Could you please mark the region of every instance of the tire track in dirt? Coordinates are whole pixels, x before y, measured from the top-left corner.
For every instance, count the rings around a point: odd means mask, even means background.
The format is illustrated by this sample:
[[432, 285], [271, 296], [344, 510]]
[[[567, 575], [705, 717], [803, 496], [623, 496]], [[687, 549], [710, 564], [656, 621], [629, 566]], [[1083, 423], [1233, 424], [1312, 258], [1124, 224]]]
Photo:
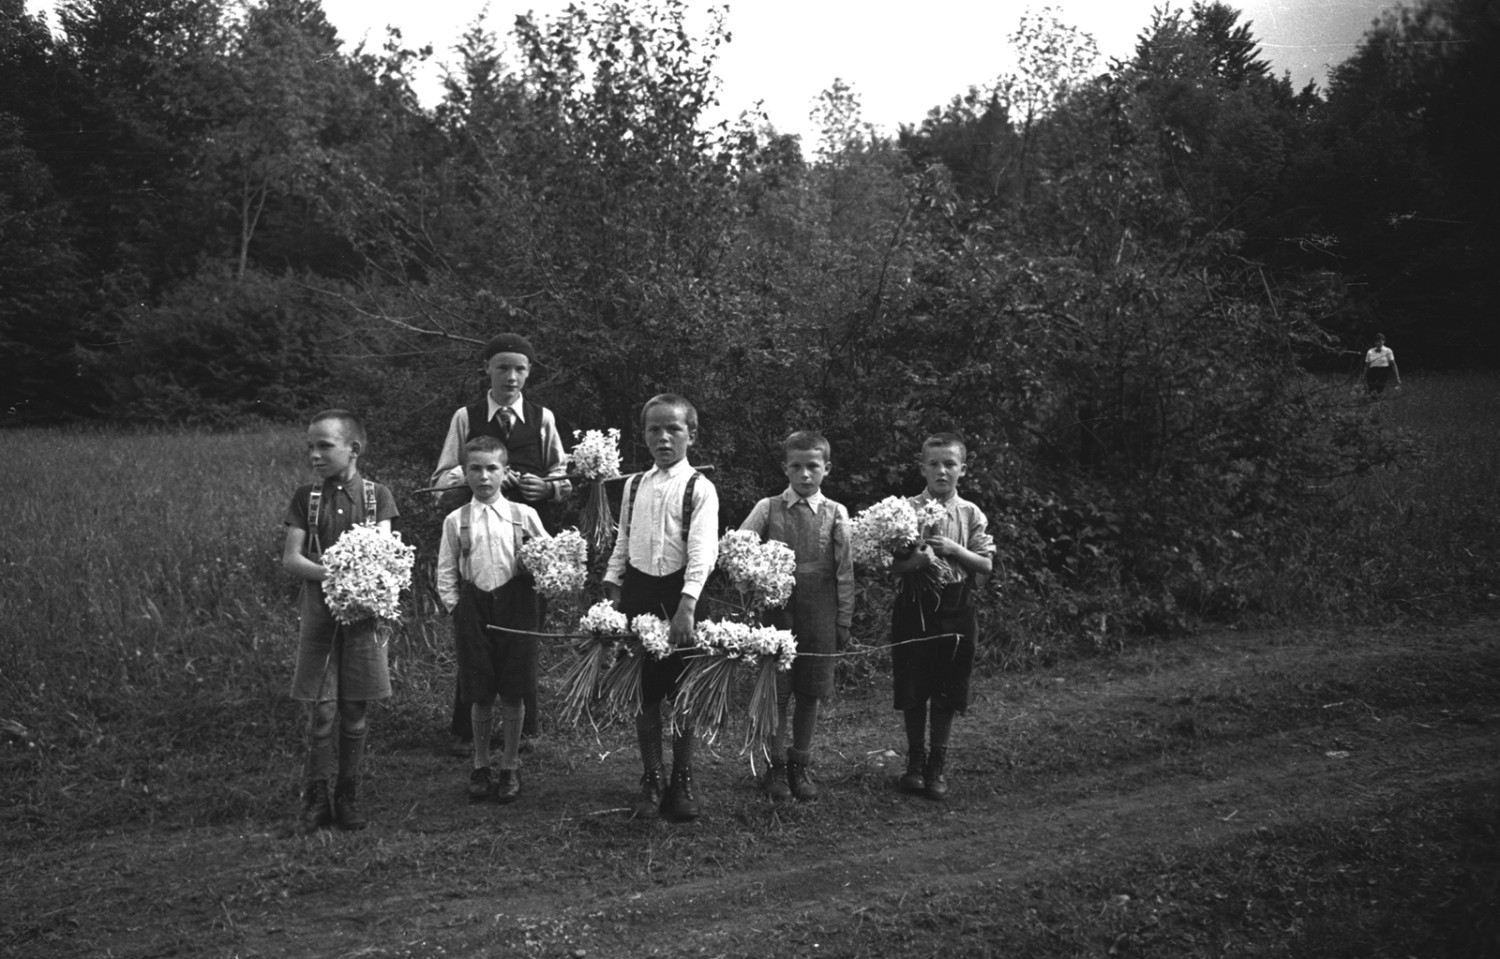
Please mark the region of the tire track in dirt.
[[[555, 829], [560, 817], [615, 805], [629, 757], [614, 757], [608, 766], [567, 754], [496, 832], [459, 800], [455, 762], [403, 752], [386, 757], [385, 811], [368, 834], [293, 840], [221, 827], [141, 830], [24, 849], [0, 892], [25, 895], [21, 917], [0, 915], [0, 955], [465, 956], [763, 955], [789, 927], [852, 931], [946, 894], [1001, 892], [1045, 880], [1234, 842], [1259, 830], [1378, 815], [1397, 803], [1500, 779], [1500, 661], [1494, 624], [1478, 624], [1415, 652], [1410, 636], [1211, 638], [1067, 672], [1066, 682], [1043, 675], [994, 680], [986, 707], [965, 722], [956, 797], [945, 804], [893, 797], [884, 773], [856, 760], [894, 725], [879, 696], [845, 703], [827, 738], [857, 758], [818, 810], [787, 810], [804, 850], [789, 856], [747, 855], [749, 867], [654, 878], [647, 871], [620, 881], [565, 870], [540, 890], [505, 859], [507, 837]], [[718, 769], [708, 820], [685, 828], [594, 819], [568, 837], [538, 842], [561, 857], [573, 843], [693, 847], [699, 838], [754, 835], [757, 826], [732, 817], [766, 815], [768, 807]], [[1049, 728], [1074, 754], [1015, 757], [1013, 746]], [[493, 843], [480, 874], [460, 874], [447, 857]], [[1442, 681], [1460, 670], [1471, 675], [1465, 693], [1451, 692]], [[854, 831], [828, 816], [869, 815]], [[1430, 660], [1435, 675], [1409, 675]]]
[[[917, 840], [889, 841], [872, 834], [875, 846], [812, 862], [769, 866], [612, 896], [585, 896], [560, 902], [555, 895], [455, 898], [443, 902], [446, 930], [431, 930], [412, 948], [366, 947], [363, 956], [416, 955], [440, 947], [446, 955], [492, 955], [502, 941], [511, 954], [534, 956], [697, 955], [761, 955], [764, 941], [789, 919], [833, 929], [947, 890], [1004, 886], [1053, 874], [1086, 873], [1098, 865], [1222, 844], [1256, 830], [1373, 813], [1398, 795], [1409, 798], [1500, 778], [1500, 753], [1493, 733], [1430, 728], [1392, 720], [1377, 752], [1338, 759], [1310, 749], [1288, 751], [1288, 741], [1316, 737], [1321, 727], [1307, 726], [1214, 750], [1214, 759], [1231, 772], [1211, 779], [1189, 774], [1161, 774], [1159, 761], [1146, 761], [1015, 793], [994, 804], [960, 806], [951, 812], [914, 798], [920, 813], [944, 818], [943, 824]], [[347, 911], [343, 920], [352, 927], [374, 927], [380, 916], [417, 915], [432, 899], [421, 893], [397, 895]], [[317, 926], [278, 930], [293, 942], [322, 939]], [[662, 929], [681, 929], [686, 920], [691, 931], [686, 937], [662, 936]], [[1146, 784], [1120, 791], [1120, 783]], [[295, 948], [284, 955], [313, 955]]]

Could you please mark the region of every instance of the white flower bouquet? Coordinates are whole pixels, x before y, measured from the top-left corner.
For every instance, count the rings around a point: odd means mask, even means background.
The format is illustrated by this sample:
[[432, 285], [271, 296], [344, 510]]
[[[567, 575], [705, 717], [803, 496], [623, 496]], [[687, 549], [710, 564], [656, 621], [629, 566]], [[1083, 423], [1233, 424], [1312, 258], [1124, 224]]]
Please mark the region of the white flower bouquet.
[[694, 645], [673, 703], [673, 722], [691, 727], [711, 743], [726, 729], [732, 710], [736, 677], [746, 669], [755, 672], [746, 711], [747, 723], [741, 749], [752, 754], [768, 752], [768, 744], [777, 722], [776, 672], [789, 669], [796, 655], [796, 641], [791, 631], [730, 621], [704, 621], [696, 627]]
[[929, 501], [920, 508], [904, 497], [892, 496], [884, 499], [855, 515], [850, 522], [850, 546], [855, 563], [882, 569], [888, 567], [896, 556], [907, 556], [920, 545], [925, 534], [943, 518], [944, 510], [941, 504]]
[[568, 471], [570, 475], [576, 475], [590, 484], [588, 498], [580, 518], [580, 526], [588, 543], [601, 553], [607, 553], [612, 547], [615, 534], [615, 520], [602, 484], [606, 480], [620, 476], [620, 433], [618, 429], [611, 429], [606, 432], [595, 430], [585, 432], [575, 431], [574, 435], [579, 441], [569, 456]]
[[566, 529], [552, 537], [530, 539], [520, 548], [520, 560], [535, 580], [537, 591], [550, 599], [559, 599], [574, 594], [583, 588], [587, 573], [588, 548], [583, 536], [575, 529]]
[[786, 544], [776, 541], [763, 541], [753, 530], [731, 530], [719, 540], [718, 567], [726, 572], [732, 584], [740, 594], [747, 611], [753, 613], [783, 607], [789, 599], [795, 585], [796, 553]]
[[401, 591], [410, 587], [416, 548], [402, 542], [398, 534], [383, 531], [375, 525], [359, 524], [345, 532], [322, 553], [321, 562], [327, 574], [321, 586], [325, 602], [337, 621], [346, 625], [373, 618], [399, 620], [399, 599]]
[[619, 446], [621, 432], [617, 429], [605, 430], [574, 431], [574, 435], [578, 442], [568, 457], [568, 472], [595, 482], [620, 476], [621, 456]]
[[580, 619], [578, 625], [579, 631], [589, 635], [577, 649], [577, 657], [562, 677], [562, 715], [565, 722], [576, 723], [591, 711], [599, 696], [600, 685], [605, 674], [614, 660], [617, 648], [628, 636], [628, 619], [615, 609], [609, 601], [603, 600], [591, 607]]

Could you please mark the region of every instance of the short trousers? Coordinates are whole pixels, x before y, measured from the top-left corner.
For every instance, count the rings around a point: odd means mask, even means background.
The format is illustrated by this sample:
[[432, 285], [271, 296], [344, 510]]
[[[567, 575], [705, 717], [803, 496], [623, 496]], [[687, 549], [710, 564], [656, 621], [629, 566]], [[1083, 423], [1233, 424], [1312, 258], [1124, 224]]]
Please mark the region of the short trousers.
[[324, 603], [320, 585], [310, 582], [304, 584], [300, 598], [301, 622], [297, 658], [290, 694], [292, 699], [311, 702], [345, 701], [356, 702], [390, 698], [391, 690], [388, 657], [389, 625], [373, 618], [349, 625], [339, 624]]

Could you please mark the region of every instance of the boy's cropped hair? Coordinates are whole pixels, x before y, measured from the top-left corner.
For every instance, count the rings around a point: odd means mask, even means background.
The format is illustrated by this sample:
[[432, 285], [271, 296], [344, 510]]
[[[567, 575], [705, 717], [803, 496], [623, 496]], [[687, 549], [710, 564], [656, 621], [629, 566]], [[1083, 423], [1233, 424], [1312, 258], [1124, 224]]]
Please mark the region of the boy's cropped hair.
[[327, 421], [335, 421], [339, 423], [346, 439], [359, 442], [362, 447], [367, 445], [366, 433], [362, 422], [356, 415], [349, 411], [341, 409], [328, 409], [318, 413], [309, 421], [309, 425]]
[[929, 435], [924, 441], [922, 447], [923, 452], [930, 448], [951, 446], [958, 448], [963, 456], [967, 458], [967, 443], [960, 434], [953, 432], [939, 432]]
[[646, 416], [652, 408], [663, 406], [669, 406], [683, 410], [688, 427], [696, 432], [699, 426], [698, 413], [695, 406], [687, 399], [681, 395], [670, 393], [664, 393], [654, 396], [645, 403], [642, 409], [642, 425], [644, 429]]
[[791, 433], [783, 443], [783, 454], [784, 458], [795, 452], [817, 450], [821, 452], [825, 464], [831, 463], [831, 445], [825, 436], [816, 431], [808, 430], [802, 430]]
[[501, 455], [503, 461], [508, 464], [509, 458], [509, 452], [504, 442], [497, 437], [489, 434], [482, 434], [467, 439], [460, 456], [461, 465], [467, 466], [469, 453], [497, 453]]

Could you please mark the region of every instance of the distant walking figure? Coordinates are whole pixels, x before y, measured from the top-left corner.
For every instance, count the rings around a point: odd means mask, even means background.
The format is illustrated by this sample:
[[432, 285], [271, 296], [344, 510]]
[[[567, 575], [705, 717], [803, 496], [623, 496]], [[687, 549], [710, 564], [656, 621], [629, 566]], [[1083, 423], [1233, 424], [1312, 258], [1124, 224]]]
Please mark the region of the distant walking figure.
[[1386, 346], [1383, 334], [1377, 334], [1372, 348], [1366, 352], [1363, 376], [1368, 393], [1383, 393], [1388, 380], [1394, 376], [1395, 384], [1400, 387], [1400, 377], [1393, 350]]

